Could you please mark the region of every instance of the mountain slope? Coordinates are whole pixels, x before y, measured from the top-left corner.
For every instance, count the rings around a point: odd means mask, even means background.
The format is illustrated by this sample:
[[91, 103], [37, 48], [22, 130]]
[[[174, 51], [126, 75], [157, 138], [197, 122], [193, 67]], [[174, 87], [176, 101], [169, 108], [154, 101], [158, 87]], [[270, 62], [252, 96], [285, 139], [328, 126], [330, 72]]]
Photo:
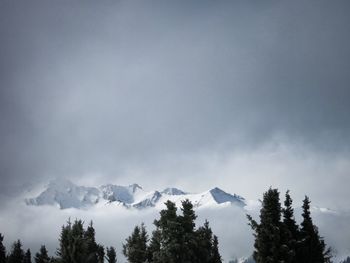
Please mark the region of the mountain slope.
[[167, 200], [174, 201], [179, 207], [184, 199], [188, 199], [197, 207], [231, 205], [235, 205], [243, 208], [246, 204], [245, 199], [235, 194], [231, 195], [216, 187], [203, 193], [195, 194], [188, 193], [176, 188], [167, 188], [162, 191], [155, 190], [147, 192], [141, 186], [134, 184], [128, 186], [124, 186], [109, 184], [103, 185], [99, 187], [91, 187], [79, 186], [67, 180], [58, 179], [50, 182], [44, 190], [36, 197], [25, 199], [26, 204], [38, 206], [45, 205], [56, 206], [62, 209], [71, 208], [86, 209], [99, 203], [101, 204], [117, 203], [122, 205], [127, 208], [143, 209], [153, 207], [161, 209]]

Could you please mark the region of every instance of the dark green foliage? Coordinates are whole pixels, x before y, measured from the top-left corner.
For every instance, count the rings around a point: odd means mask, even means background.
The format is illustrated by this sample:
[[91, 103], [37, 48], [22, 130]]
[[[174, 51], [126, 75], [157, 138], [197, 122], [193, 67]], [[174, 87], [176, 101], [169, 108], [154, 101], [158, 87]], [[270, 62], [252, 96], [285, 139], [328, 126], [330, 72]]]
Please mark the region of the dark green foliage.
[[57, 253], [59, 257], [59, 259], [65, 263], [83, 263], [88, 258], [86, 257], [87, 251], [87, 245], [85, 241], [84, 235], [83, 222], [80, 220], [75, 220], [73, 224], [69, 221], [68, 221], [67, 225], [62, 227], [61, 236], [59, 242], [60, 242], [60, 246]]
[[61, 233], [59, 241], [59, 248], [57, 251], [58, 256], [57, 261], [67, 263], [99, 263], [103, 262], [104, 258], [104, 247], [96, 243], [95, 236], [95, 232], [92, 221], [85, 231], [81, 220], [75, 220], [73, 224], [68, 220], [67, 225], [62, 227]]
[[116, 251], [114, 247], [110, 247], [109, 249], [107, 246], [106, 251], [106, 258], [108, 263], [117, 263]]
[[[260, 223], [258, 223], [248, 215], [249, 224], [254, 231], [255, 243], [254, 245], [255, 249], [253, 256], [257, 263], [281, 262], [286, 263], [329, 263], [331, 258], [330, 249], [327, 249], [323, 239], [319, 236], [317, 228], [312, 221], [310, 213], [310, 202], [307, 196], [303, 204], [303, 220], [300, 229], [296, 223], [294, 217], [294, 211], [292, 207], [292, 200], [287, 190], [286, 197], [284, 204], [285, 206], [282, 210], [279, 200], [279, 194], [277, 189], [270, 189], [264, 195], [262, 206], [260, 213]], [[283, 221], [281, 221], [281, 212], [283, 216]]]
[[0, 263], [6, 263], [7, 258], [6, 257], [6, 249], [4, 245], [3, 246], [3, 241], [4, 237], [0, 232]]
[[179, 231], [182, 231], [180, 243], [181, 257], [181, 262], [197, 262], [197, 255], [196, 251], [198, 247], [196, 235], [195, 230], [195, 220], [197, 217], [194, 212], [192, 203], [188, 200], [182, 201], [182, 206], [181, 210], [183, 215], [178, 216], [178, 220], [180, 224]]
[[219, 255], [218, 243], [218, 239], [216, 235], [214, 235], [213, 242], [212, 256], [210, 262], [213, 263], [221, 263], [222, 261], [220, 253]]
[[160, 257], [161, 241], [162, 235], [161, 237], [161, 232], [157, 227], [157, 229], [153, 231], [149, 246], [148, 245], [147, 252], [148, 258], [148, 262], [160, 262]]
[[207, 220], [203, 226], [196, 229], [195, 224], [196, 217], [192, 203], [188, 200], [182, 201], [181, 215], [177, 215], [176, 211], [177, 211], [175, 204], [169, 201], [165, 203], [166, 208], [160, 212], [160, 218], [155, 221], [156, 229], [153, 233], [150, 244], [148, 248], [149, 262], [155, 262], [159, 263], [163, 262], [172, 263], [202, 263], [221, 262], [221, 257], [218, 250], [218, 242], [217, 238], [213, 238], [212, 231]]
[[282, 243], [281, 236], [281, 206], [279, 198], [279, 193], [277, 189], [270, 189], [263, 195], [262, 207], [260, 211], [260, 222], [259, 224], [255, 221], [249, 216], [248, 217], [250, 224], [252, 228], [255, 232], [255, 242], [254, 244], [255, 250], [253, 255], [256, 262], [262, 263], [286, 262], [284, 256], [289, 247]]
[[105, 254], [104, 247], [101, 245], [97, 245], [97, 262], [99, 263], [103, 263], [104, 261]]
[[26, 254], [25, 252], [23, 263], [31, 263], [32, 262], [31, 259], [31, 253], [30, 249], [27, 249]]
[[42, 245], [38, 253], [37, 252], [34, 258], [35, 262], [36, 263], [49, 263], [51, 260], [49, 256], [48, 257], [48, 252], [45, 246], [43, 245]]
[[92, 220], [84, 233], [84, 237], [86, 244], [86, 251], [87, 255], [86, 262], [89, 263], [98, 263], [98, 246], [95, 239], [95, 228], [94, 230]]
[[174, 202], [169, 201], [165, 202], [166, 208], [160, 212], [160, 218], [154, 221], [156, 228], [153, 232], [148, 247], [147, 244], [148, 240], [146, 231], [144, 225], [136, 226], [132, 234], [126, 239], [126, 243], [123, 246], [123, 253], [130, 263], [152, 262], [153, 263], [217, 263], [222, 262], [218, 247], [218, 240], [216, 236], [213, 237], [212, 231], [207, 220], [203, 226], [196, 229], [195, 222], [197, 217], [194, 211], [192, 203], [188, 200], [182, 201], [181, 215], [177, 215], [177, 208]]
[[311, 216], [310, 209], [310, 199], [306, 196], [303, 202], [303, 212], [302, 214], [303, 220], [301, 224], [300, 235], [300, 254], [299, 263], [307, 263], [311, 262], [320, 263], [330, 262], [331, 255], [330, 249], [326, 247], [324, 240], [319, 235], [317, 227], [313, 223]]
[[147, 261], [148, 256], [147, 247], [147, 243], [148, 239], [146, 230], [144, 224], [141, 224], [141, 226], [136, 226], [134, 229], [133, 233], [126, 239], [126, 243], [124, 244], [123, 245], [123, 253], [130, 263], [142, 263]]
[[160, 219], [155, 221], [154, 223], [161, 232], [161, 243], [160, 241], [161, 249], [159, 252], [159, 259], [158, 257], [159, 262], [165, 262], [174, 263], [181, 262], [181, 256], [182, 258], [181, 251], [182, 235], [183, 231], [179, 218], [176, 213], [177, 209], [174, 203], [170, 201], [165, 202], [166, 208], [160, 212]]
[[24, 259], [24, 252], [22, 248], [22, 244], [20, 240], [18, 240], [13, 244], [12, 249], [8, 258], [8, 263], [22, 263]]
[[197, 254], [198, 263], [199, 262], [211, 262], [212, 257], [213, 245], [212, 239], [213, 239], [212, 231], [210, 227], [209, 226], [209, 222], [206, 220], [203, 226], [199, 227], [196, 232], [198, 245]]
[[290, 196], [289, 191], [287, 191], [285, 195], [285, 197], [284, 208], [282, 209], [283, 219], [282, 230], [281, 228], [282, 234], [281, 239], [283, 244], [286, 244], [286, 249], [287, 247], [289, 248], [284, 250], [285, 254], [284, 257], [286, 260], [286, 262], [293, 263], [297, 263], [299, 262], [298, 258], [297, 247], [297, 243], [299, 236], [299, 230], [294, 217], [294, 210], [292, 206], [292, 200]]

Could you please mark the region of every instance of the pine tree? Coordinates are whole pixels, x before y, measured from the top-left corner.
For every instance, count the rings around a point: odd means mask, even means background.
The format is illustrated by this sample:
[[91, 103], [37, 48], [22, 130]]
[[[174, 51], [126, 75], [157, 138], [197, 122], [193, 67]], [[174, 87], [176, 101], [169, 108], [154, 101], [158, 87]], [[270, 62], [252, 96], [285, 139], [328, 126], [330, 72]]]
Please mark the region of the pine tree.
[[4, 237], [0, 232], [0, 263], [6, 263], [7, 258], [6, 257], [6, 249], [4, 245], [3, 244]]
[[212, 254], [211, 263], [222, 263], [221, 255], [220, 255], [218, 247], [218, 239], [216, 235], [214, 235], [213, 241], [213, 245]]
[[43, 245], [42, 245], [39, 251], [40, 252], [37, 252], [34, 258], [34, 259], [36, 263], [49, 263], [51, 259], [50, 258], [48, 255], [48, 252], [45, 246]]
[[30, 249], [27, 249], [26, 253], [25, 254], [23, 263], [31, 263], [32, 262], [31, 259], [31, 253]]
[[104, 261], [105, 254], [104, 247], [102, 245], [98, 244], [97, 247], [97, 262], [99, 263], [103, 263]]
[[86, 262], [89, 263], [98, 263], [98, 256], [97, 252], [98, 250], [98, 246], [95, 239], [95, 230], [93, 226], [93, 222], [91, 220], [90, 224], [84, 232], [84, 237], [86, 244], [86, 251], [87, 255]]
[[311, 216], [310, 209], [310, 199], [306, 196], [303, 202], [303, 212], [302, 214], [303, 220], [301, 224], [300, 237], [301, 237], [300, 246], [300, 254], [299, 263], [307, 263], [311, 262], [318, 263], [323, 263], [330, 262], [331, 256], [330, 249], [326, 247], [324, 240], [319, 235], [317, 227], [313, 223]]
[[87, 243], [84, 234], [83, 222], [80, 220], [76, 220], [73, 224], [68, 220], [67, 225], [62, 227], [61, 233], [59, 241], [59, 248], [57, 252], [58, 260], [65, 263], [85, 263], [87, 258]]
[[109, 249], [107, 246], [106, 250], [107, 262], [110, 263], [117, 263], [116, 251], [114, 247], [111, 246]]
[[167, 209], [163, 209], [160, 213], [160, 219], [155, 221], [154, 223], [161, 232], [161, 247], [158, 260], [161, 262], [173, 263], [177, 263], [181, 262], [182, 257], [181, 253], [182, 235], [183, 232], [181, 223], [176, 213], [177, 209], [175, 203], [169, 201], [165, 202], [166, 208]]
[[198, 248], [197, 243], [197, 239], [194, 231], [195, 229], [195, 220], [197, 217], [194, 212], [192, 203], [187, 199], [184, 201], [182, 201], [182, 215], [178, 217], [181, 227], [182, 228], [178, 229], [183, 231], [182, 236], [180, 243], [181, 249], [180, 253], [181, 257], [180, 261], [185, 262], [194, 263], [198, 261], [197, 257], [196, 252]]
[[123, 244], [123, 253], [130, 263], [141, 263], [146, 262], [148, 257], [147, 244], [148, 239], [146, 230], [144, 224], [141, 224], [141, 227], [137, 226], [135, 227], [133, 233], [126, 240], [126, 244]]
[[255, 250], [253, 255], [256, 262], [259, 263], [265, 263], [286, 262], [283, 256], [286, 249], [284, 244], [281, 241], [281, 206], [279, 198], [279, 193], [277, 189], [270, 189], [263, 195], [262, 207], [260, 211], [260, 222], [259, 224], [248, 215], [248, 219], [252, 228], [254, 232], [255, 240], [254, 246]]
[[199, 227], [196, 231], [197, 241], [198, 246], [197, 253], [198, 262], [208, 263], [212, 261], [213, 241], [212, 243], [213, 236], [211, 228], [209, 226], [209, 222], [206, 220], [203, 226]]
[[149, 246], [147, 248], [148, 262], [160, 263], [160, 256], [161, 242], [162, 234], [161, 236], [161, 232], [158, 228], [152, 232], [152, 235]]
[[280, 230], [283, 232], [281, 237], [282, 243], [286, 244], [288, 248], [284, 250], [285, 254], [284, 256], [286, 259], [285, 261], [289, 263], [297, 263], [299, 262], [298, 258], [297, 249], [297, 243], [299, 236], [299, 230], [294, 217], [294, 210], [292, 206], [292, 200], [290, 196], [289, 191], [287, 191], [285, 195], [285, 197], [284, 208], [282, 209], [283, 217], [283, 228]]
[[24, 252], [22, 248], [22, 244], [20, 240], [18, 240], [13, 244], [11, 252], [8, 258], [8, 263], [22, 263], [24, 259]]

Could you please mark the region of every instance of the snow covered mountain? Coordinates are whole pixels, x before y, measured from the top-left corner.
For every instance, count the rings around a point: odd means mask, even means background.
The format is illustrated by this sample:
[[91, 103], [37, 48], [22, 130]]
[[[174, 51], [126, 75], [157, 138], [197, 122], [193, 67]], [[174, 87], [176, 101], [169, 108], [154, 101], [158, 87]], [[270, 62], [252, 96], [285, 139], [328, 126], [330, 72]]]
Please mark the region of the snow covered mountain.
[[168, 200], [175, 202], [177, 206], [181, 206], [181, 201], [188, 199], [193, 203], [196, 208], [202, 207], [234, 205], [242, 208], [247, 204], [244, 198], [235, 194], [233, 195], [225, 192], [217, 187], [198, 194], [188, 193], [176, 188], [167, 188], [162, 191], [152, 190], [154, 191], [145, 191], [142, 187], [137, 184], [133, 184], [128, 186], [123, 186], [108, 184], [97, 187], [91, 187], [79, 186], [68, 180], [57, 179], [50, 182], [40, 194], [34, 197], [25, 199], [26, 204], [36, 206], [47, 205], [56, 206], [61, 209], [73, 208], [84, 209], [100, 204], [112, 204], [121, 205], [127, 208], [143, 209], [153, 207], [160, 209], [164, 207], [164, 203]]

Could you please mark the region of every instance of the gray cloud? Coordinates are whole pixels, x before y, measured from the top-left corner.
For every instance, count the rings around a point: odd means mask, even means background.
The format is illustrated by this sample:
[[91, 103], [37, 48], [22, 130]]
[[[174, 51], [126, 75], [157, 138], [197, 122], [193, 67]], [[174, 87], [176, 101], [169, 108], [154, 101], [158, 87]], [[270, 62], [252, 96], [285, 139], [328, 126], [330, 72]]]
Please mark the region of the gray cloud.
[[[208, 171], [224, 174], [225, 182], [234, 188], [234, 178], [226, 173], [243, 172], [239, 179], [250, 178], [258, 184], [268, 178], [268, 184], [276, 184], [287, 188], [291, 175], [287, 168], [299, 174], [298, 178], [309, 178], [308, 184], [302, 183], [302, 190], [313, 193], [323, 200], [319, 192], [328, 188], [314, 189], [315, 181], [329, 180], [340, 188], [348, 182], [346, 168], [349, 163], [350, 124], [349, 89], [349, 5], [347, 1], [282, 2], [278, 1], [253, 2], [241, 1], [216, 3], [208, 1], [147, 2], [77, 2], [63, 1], [52, 3], [41, 1], [22, 2], [2, 1], [0, 9], [0, 158], [1, 194], [7, 195], [24, 185], [59, 176], [98, 181], [123, 181], [134, 178], [147, 185], [150, 180], [165, 184], [176, 182], [181, 185], [189, 185], [197, 178], [195, 170], [204, 172], [203, 188], [218, 181]], [[296, 150], [282, 156], [284, 168], [281, 172], [274, 171], [275, 159], [269, 159], [264, 173], [247, 167], [254, 166], [255, 157], [270, 151], [261, 151], [261, 147], [272, 145], [280, 135], [288, 149], [300, 147], [306, 158], [299, 158]], [[247, 159], [244, 168], [224, 170], [225, 162], [207, 161], [214, 156], [221, 160], [229, 156], [241, 156]], [[322, 165], [323, 171], [308, 177], [325, 158], [329, 161]], [[239, 191], [252, 196], [251, 187], [241, 184]], [[314, 170], [308, 169], [309, 159], [315, 159]], [[333, 204], [341, 201], [343, 197], [334, 197]], [[214, 163], [215, 169], [208, 168], [207, 163]], [[260, 195], [262, 187], [255, 186]], [[266, 174], [275, 174], [274, 180]]]

